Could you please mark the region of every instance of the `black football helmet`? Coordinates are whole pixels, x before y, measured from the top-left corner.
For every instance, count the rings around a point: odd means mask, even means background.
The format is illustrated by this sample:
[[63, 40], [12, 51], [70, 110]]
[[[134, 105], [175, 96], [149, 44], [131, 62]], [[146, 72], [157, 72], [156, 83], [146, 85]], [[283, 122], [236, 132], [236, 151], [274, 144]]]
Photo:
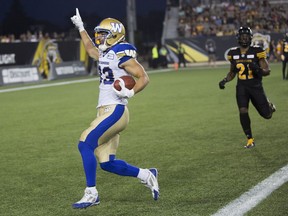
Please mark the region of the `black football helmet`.
[[252, 30], [248, 27], [240, 27], [238, 30], [237, 35], [236, 33], [236, 38], [238, 42], [238, 44], [242, 47], [247, 48], [251, 44], [253, 36]]

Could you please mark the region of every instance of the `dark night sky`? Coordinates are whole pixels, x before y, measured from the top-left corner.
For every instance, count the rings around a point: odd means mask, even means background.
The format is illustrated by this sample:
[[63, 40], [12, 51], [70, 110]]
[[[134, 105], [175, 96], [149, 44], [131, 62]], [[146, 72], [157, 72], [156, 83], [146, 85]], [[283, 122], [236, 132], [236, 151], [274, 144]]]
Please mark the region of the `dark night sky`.
[[[93, 33], [94, 27], [104, 18], [110, 17], [118, 19], [127, 27], [126, 22], [126, 0], [0, 0], [0, 35], [14, 34], [17, 38], [20, 34], [25, 33], [29, 30], [33, 32], [40, 30], [44, 33], [61, 32], [71, 32], [74, 26], [69, 18], [75, 14], [75, 8], [78, 7], [86, 29], [89, 33]], [[137, 25], [136, 38], [139, 43], [153, 43], [161, 38], [166, 5], [166, 0], [135, 0], [136, 4]], [[11, 7], [13, 3], [18, 2], [18, 9]]]
[[[71, 23], [67, 18], [75, 14], [75, 8], [78, 7], [80, 11], [82, 18], [86, 16], [90, 16], [96, 14], [100, 17], [113, 17], [122, 20], [126, 17], [126, 0], [19, 0], [23, 8], [26, 15], [36, 20], [47, 21], [52, 23], [60, 27], [64, 27]], [[137, 14], [143, 16], [147, 16], [150, 12], [157, 11], [165, 11], [166, 4], [166, 0], [136, 0]], [[11, 8], [12, 0], [0, 0], [0, 24], [1, 24]], [[100, 20], [95, 20], [95, 26], [99, 21]]]

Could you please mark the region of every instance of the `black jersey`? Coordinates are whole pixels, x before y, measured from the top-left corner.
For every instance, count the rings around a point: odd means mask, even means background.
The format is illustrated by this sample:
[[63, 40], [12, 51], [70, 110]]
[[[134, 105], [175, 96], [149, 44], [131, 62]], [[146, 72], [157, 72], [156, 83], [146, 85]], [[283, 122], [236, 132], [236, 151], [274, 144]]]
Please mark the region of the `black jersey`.
[[233, 72], [237, 74], [238, 75], [238, 79], [237, 84], [245, 85], [250, 86], [255, 86], [262, 85], [262, 77], [258, 77], [254, 75], [248, 66], [250, 63], [254, 62], [259, 65], [259, 60], [265, 58], [266, 60], [266, 53], [261, 47], [255, 46], [250, 46], [246, 53], [241, 53], [240, 48], [238, 47], [231, 48], [228, 53], [228, 60], [232, 63], [230, 64], [235, 65]]

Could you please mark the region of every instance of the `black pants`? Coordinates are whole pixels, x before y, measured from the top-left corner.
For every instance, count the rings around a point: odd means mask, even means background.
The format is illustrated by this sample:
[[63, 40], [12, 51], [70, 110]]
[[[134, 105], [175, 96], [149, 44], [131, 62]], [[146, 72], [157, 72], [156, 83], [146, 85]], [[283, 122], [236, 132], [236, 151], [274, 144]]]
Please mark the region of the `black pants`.
[[258, 84], [260, 85], [256, 87], [250, 87], [243, 85], [239, 85], [239, 83], [236, 87], [236, 96], [237, 104], [239, 109], [244, 107], [248, 109], [249, 105], [250, 100], [251, 101], [253, 105], [261, 116], [266, 119], [270, 117], [271, 117], [271, 110], [265, 93], [262, 85]]
[[185, 68], [186, 66], [186, 61], [184, 57], [184, 56], [185, 55], [180, 53], [178, 56], [179, 64], [179, 68], [182, 62]]

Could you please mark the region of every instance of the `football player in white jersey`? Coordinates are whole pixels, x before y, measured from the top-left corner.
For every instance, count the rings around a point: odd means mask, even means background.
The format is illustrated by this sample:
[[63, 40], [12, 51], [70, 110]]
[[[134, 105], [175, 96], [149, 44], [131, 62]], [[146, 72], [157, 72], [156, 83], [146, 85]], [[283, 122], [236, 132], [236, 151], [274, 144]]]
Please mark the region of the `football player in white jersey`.
[[[76, 15], [70, 18], [73, 23], [78, 29], [88, 55], [99, 62], [100, 85], [100, 89], [97, 110], [97, 117], [85, 131], [81, 135], [78, 146], [82, 159], [86, 180], [86, 186], [83, 198], [77, 202], [73, 204], [73, 208], [86, 208], [100, 203], [98, 192], [96, 188], [96, 172], [97, 160], [103, 170], [123, 176], [137, 177], [143, 183], [152, 191], [152, 195], [155, 201], [159, 198], [158, 173], [157, 168], [144, 169], [133, 166], [122, 160], [116, 159], [115, 155], [119, 144], [119, 133], [125, 129], [129, 121], [129, 114], [127, 106], [128, 99], [132, 97], [137, 93], [144, 89], [149, 82], [149, 78], [143, 67], [136, 59], [136, 48], [125, 41], [125, 29], [122, 23], [115, 19], [111, 18], [107, 18], [101, 21], [99, 25], [95, 27], [95, 41], [93, 42], [84, 27], [78, 8], [76, 8]], [[121, 91], [117, 91], [113, 86], [114, 81], [125, 75], [132, 75], [136, 80], [136, 85], [130, 90], [124, 86], [122, 80], [120, 80]]]

